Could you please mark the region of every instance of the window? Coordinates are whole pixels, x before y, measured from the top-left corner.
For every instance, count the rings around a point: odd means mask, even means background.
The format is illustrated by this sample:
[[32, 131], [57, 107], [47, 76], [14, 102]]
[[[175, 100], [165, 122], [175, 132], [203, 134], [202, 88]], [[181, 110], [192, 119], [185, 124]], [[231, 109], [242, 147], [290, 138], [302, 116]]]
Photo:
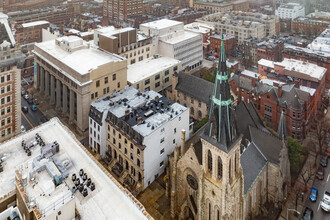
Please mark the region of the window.
[[99, 87], [100, 85], [100, 80], [97, 80], [96, 83], [96, 87]]
[[160, 164], [160, 168], [164, 165], [164, 161], [163, 160]]
[[8, 93], [11, 89], [11, 86], [9, 84], [7, 87], [7, 91]]
[[155, 80], [161, 79], [160, 78], [160, 74], [158, 74], [155, 76]]
[[165, 79], [165, 83], [168, 82], [169, 82], [169, 77], [166, 77]]
[[134, 158], [133, 159], [133, 155], [134, 154], [130, 153], [130, 157], [132, 161]]
[[160, 141], [160, 143], [163, 143], [164, 141], [164, 136]]
[[94, 94], [91, 94], [91, 99], [94, 99]]
[[[134, 148], [133, 144], [131, 142], [130, 147], [132, 151]], [[125, 138], [125, 140], [126, 140], [126, 139]]]
[[136, 89], [139, 89], [139, 84], [136, 84]]
[[146, 79], [148, 80], [145, 80], [145, 85], [148, 85], [150, 83], [150, 79]]
[[165, 76], [169, 74], [169, 70], [166, 70], [165, 72]]
[[117, 83], [117, 88], [120, 88], [120, 82]]
[[150, 86], [149, 86], [145, 88], [145, 91], [150, 91]]
[[132, 59], [131, 62], [131, 64], [134, 64], [135, 63], [135, 59]]
[[158, 83], [155, 83], [155, 88], [159, 87], [160, 86], [160, 82], [156, 82]]
[[114, 74], [113, 73], [112, 78], [113, 81], [116, 80], [116, 74]]
[[95, 98], [99, 97], [98, 96], [98, 92], [95, 92]]
[[228, 169], [229, 175], [229, 176], [230, 181], [232, 177], [231, 174], [231, 158], [229, 161], [229, 171]]
[[175, 66], [173, 69], [173, 71], [177, 71], [178, 67], [179, 66]]
[[191, 104], [194, 104], [194, 100], [191, 96]]
[[141, 160], [137, 159], [137, 166], [140, 167], [140, 161]]
[[176, 128], [174, 128], [174, 134], [176, 134]]
[[7, 96], [7, 102], [10, 102], [11, 98], [10, 96]]
[[108, 77], [105, 77], [104, 79], [104, 83], [107, 84], [108, 82]]
[[161, 148], [160, 154], [161, 156], [164, 152], [164, 147], [162, 150]]
[[127, 148], [125, 148], [124, 151], [125, 155], [127, 155]]
[[143, 60], [143, 56], [140, 56], [139, 59], [139, 61], [142, 61]]
[[[11, 76], [9, 75], [7, 75], [7, 81], [10, 81], [11, 80]], [[10, 69], [10, 68], [9, 67], [9, 69]]]
[[106, 88], [103, 89], [103, 94], [106, 94]]
[[11, 107], [9, 105], [7, 108], [7, 113], [10, 113], [11, 111]]
[[201, 118], [202, 118], [202, 114], [201, 111], [198, 111], [198, 117]]
[[207, 157], [208, 165], [208, 171], [211, 172], [212, 172], [212, 155], [210, 150], [208, 150], [208, 159]]
[[175, 144], [175, 139], [173, 139], [173, 144]]
[[8, 117], [7, 120], [7, 124], [11, 123], [11, 117]]
[[194, 114], [194, 108], [192, 106], [190, 109], [190, 113], [193, 114]]
[[221, 157], [219, 155], [218, 158], [218, 178], [221, 179], [222, 177], [223, 170]]
[[140, 151], [141, 150], [137, 149], [137, 155], [140, 155]]
[[266, 104], [265, 105], [265, 111], [270, 112], [271, 114], [272, 110], [272, 107]]

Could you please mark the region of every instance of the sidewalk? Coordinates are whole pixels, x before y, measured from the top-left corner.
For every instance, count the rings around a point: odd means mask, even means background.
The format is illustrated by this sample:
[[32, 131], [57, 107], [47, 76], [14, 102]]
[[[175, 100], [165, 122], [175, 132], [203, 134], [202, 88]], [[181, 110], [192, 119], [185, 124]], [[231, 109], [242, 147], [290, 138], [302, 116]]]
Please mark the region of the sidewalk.
[[[312, 187], [314, 180], [315, 176], [308, 181], [307, 184], [307, 192], [304, 192], [302, 200], [302, 196], [299, 196], [297, 204], [297, 210], [296, 207], [296, 197], [295, 193], [293, 193], [295, 189], [300, 189], [305, 187], [305, 184], [303, 180], [301, 175], [299, 175], [294, 185], [291, 190], [291, 192], [286, 202], [282, 207], [282, 211], [280, 216], [277, 220], [287, 220], [287, 210], [290, 209], [295, 209], [299, 212], [301, 213], [303, 212], [304, 204], [309, 195], [311, 187]], [[314, 163], [316, 154], [313, 152], [309, 152], [307, 158], [303, 167], [301, 170], [301, 173], [305, 173], [303, 172], [307, 170], [305, 169], [310, 169], [310, 165], [312, 165], [311, 167], [312, 171], [310, 172], [315, 173], [316, 171], [316, 167], [314, 167]], [[290, 220], [298, 220], [299, 215], [297, 216], [293, 215], [294, 211], [289, 211], [288, 215]]]

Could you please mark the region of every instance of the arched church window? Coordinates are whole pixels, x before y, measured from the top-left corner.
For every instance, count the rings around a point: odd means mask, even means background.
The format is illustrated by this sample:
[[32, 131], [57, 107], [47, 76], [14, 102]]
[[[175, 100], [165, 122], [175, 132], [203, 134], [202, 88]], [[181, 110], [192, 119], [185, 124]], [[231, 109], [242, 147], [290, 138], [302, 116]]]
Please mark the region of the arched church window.
[[231, 158], [229, 161], [229, 179], [230, 181], [232, 177], [231, 174]]
[[211, 216], [212, 218], [211, 213], [211, 203], [209, 203], [209, 220], [211, 220]]
[[223, 173], [222, 161], [220, 156], [218, 156], [218, 178], [221, 179], [222, 177], [222, 173], [223, 175], [222, 171]]
[[207, 159], [208, 163], [208, 169], [211, 173], [212, 171], [212, 155], [210, 150], [208, 150], [208, 161]]
[[237, 161], [237, 157], [235, 152], [234, 163], [234, 170], [236, 175], [237, 169], [237, 163], [236, 165]]
[[192, 106], [190, 109], [190, 113], [193, 114], [194, 114], [194, 108]]

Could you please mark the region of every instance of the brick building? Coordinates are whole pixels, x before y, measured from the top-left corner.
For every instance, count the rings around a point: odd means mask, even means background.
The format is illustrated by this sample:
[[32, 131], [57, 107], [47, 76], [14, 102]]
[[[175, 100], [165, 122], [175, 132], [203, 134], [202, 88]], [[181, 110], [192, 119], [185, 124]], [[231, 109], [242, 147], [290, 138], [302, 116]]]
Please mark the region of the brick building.
[[250, 78], [244, 76], [234, 75], [230, 81], [231, 88], [237, 97], [237, 102], [239, 103], [243, 101], [247, 103], [253, 103], [261, 116], [263, 117], [267, 124], [275, 130], [279, 125], [282, 111], [286, 118], [286, 127], [288, 135], [301, 140], [305, 138], [310, 126], [311, 119], [316, 115], [316, 108], [312, 107], [318, 105], [315, 90], [304, 87], [297, 88], [294, 84], [285, 84], [281, 82], [273, 80], [268, 80], [268, 84], [261, 80]]
[[50, 23], [47, 21], [37, 21], [33, 22], [25, 23], [18, 25], [18, 27], [16, 29], [15, 36], [16, 42], [20, 43], [21, 44], [26, 44], [36, 42], [38, 43], [42, 41], [42, 29], [46, 29], [49, 27]]
[[291, 28], [292, 32], [309, 36], [315, 36], [322, 32], [330, 26], [330, 21], [318, 20], [317, 19], [305, 18], [300, 17], [293, 20], [292, 20], [291, 24]]
[[265, 59], [278, 62], [281, 61], [282, 61], [282, 53], [284, 46], [284, 42], [280, 40], [269, 39], [268, 41], [264, 42], [261, 43], [257, 45], [257, 60], [261, 59]]
[[272, 75], [281, 76], [286, 76], [292, 79], [296, 87], [300, 88], [313, 93], [315, 97], [313, 102], [309, 110], [311, 112], [316, 113], [321, 104], [321, 100], [325, 93], [325, 87], [326, 69], [315, 64], [310, 63], [299, 60], [285, 58], [282, 62], [274, 62], [267, 60], [262, 59], [258, 61], [258, 73], [264, 76]]
[[319, 66], [323, 67], [327, 69], [326, 76], [326, 87], [329, 88], [330, 86], [330, 54], [328, 53], [320, 52], [307, 48], [302, 48], [297, 46], [293, 46], [288, 44], [286, 44], [283, 51], [283, 54], [282, 54], [284, 58], [301, 60], [305, 62], [313, 63]]
[[142, 15], [143, 13], [143, 1], [141, 0], [128, 0], [124, 1], [118, 0], [107, 0], [103, 1], [103, 16], [109, 18], [110, 22], [112, 22], [115, 24], [122, 24], [120, 23], [127, 21], [128, 16]]
[[[227, 53], [226, 56], [229, 56], [232, 51], [235, 50], [235, 49], [237, 45], [237, 39], [233, 36], [224, 34], [223, 37], [224, 45], [226, 53]], [[210, 37], [210, 52], [215, 53], [219, 53], [221, 48], [221, 36], [216, 34], [211, 36]]]

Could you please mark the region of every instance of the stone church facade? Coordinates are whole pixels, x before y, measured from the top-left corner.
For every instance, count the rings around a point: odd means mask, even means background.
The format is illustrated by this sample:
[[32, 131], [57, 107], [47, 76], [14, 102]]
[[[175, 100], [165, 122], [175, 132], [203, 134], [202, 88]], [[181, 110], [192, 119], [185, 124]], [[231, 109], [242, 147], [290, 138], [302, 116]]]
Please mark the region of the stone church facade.
[[[287, 189], [290, 185], [290, 172], [286, 142], [286, 133], [285, 126], [279, 127], [278, 133], [282, 138], [274, 137], [263, 125], [253, 105], [242, 103], [235, 107], [231, 105], [229, 83], [223, 48], [219, 60], [219, 66], [210, 106], [210, 120], [203, 130], [185, 142], [185, 131], [182, 131], [181, 146], [176, 146], [173, 154], [169, 156], [169, 162], [167, 171], [166, 194], [170, 199], [172, 217], [182, 219], [218, 220], [223, 219], [248, 219], [259, 213], [264, 203], [269, 202], [279, 207], [286, 196]], [[283, 115], [281, 125], [286, 123]]]

